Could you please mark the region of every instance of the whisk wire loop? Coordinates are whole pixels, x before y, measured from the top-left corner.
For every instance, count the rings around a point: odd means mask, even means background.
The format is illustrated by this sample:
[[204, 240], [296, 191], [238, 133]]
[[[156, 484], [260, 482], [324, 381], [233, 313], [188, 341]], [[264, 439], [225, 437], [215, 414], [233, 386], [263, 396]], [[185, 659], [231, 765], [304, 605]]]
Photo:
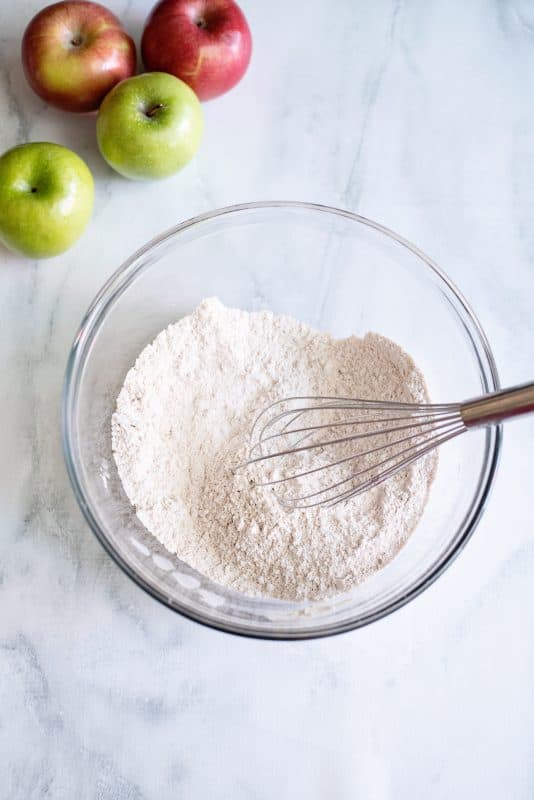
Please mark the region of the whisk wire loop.
[[463, 424], [458, 404], [419, 404], [329, 397], [297, 396], [277, 401], [263, 410], [254, 421], [247, 466], [268, 467], [268, 475], [260, 476], [254, 485], [279, 491], [279, 502], [289, 510], [309, 507], [334, 505], [378, 484], [435, 446], [463, 431]]
[[[434, 404], [395, 402], [324, 396], [296, 396], [276, 401], [262, 411], [253, 423], [248, 462], [240, 466], [265, 471], [254, 484], [277, 492], [280, 503], [289, 510], [332, 505], [342, 502], [378, 485], [446, 442], [470, 429], [493, 425], [518, 416], [534, 412], [534, 383], [531, 382], [459, 403]], [[362, 442], [364, 449], [354, 450]]]

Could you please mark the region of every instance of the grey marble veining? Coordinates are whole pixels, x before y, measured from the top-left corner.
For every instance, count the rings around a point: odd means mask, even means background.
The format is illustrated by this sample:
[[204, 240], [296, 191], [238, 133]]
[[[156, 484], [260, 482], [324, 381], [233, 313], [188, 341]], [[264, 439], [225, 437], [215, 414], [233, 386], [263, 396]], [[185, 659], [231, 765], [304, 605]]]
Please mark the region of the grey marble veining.
[[[49, 139], [72, 147], [87, 160], [97, 179], [97, 205], [90, 229], [73, 250], [58, 259], [37, 264], [0, 252], [1, 447], [0, 452], [0, 797], [11, 800], [62, 799], [232, 798], [236, 800], [449, 798], [530, 800], [534, 794], [534, 639], [533, 635], [534, 515], [532, 504], [534, 422], [526, 419], [507, 428], [499, 477], [485, 516], [464, 553], [430, 590], [399, 612], [372, 627], [331, 640], [289, 644], [247, 641], [207, 630], [170, 613], [141, 592], [109, 561], [81, 518], [64, 472], [59, 435], [59, 400], [66, 357], [80, 317], [100, 285], [133, 250], [165, 228], [202, 210], [250, 199], [304, 199], [344, 206], [379, 220], [420, 245], [446, 269], [474, 305], [492, 343], [503, 382], [523, 381], [534, 376], [534, 105], [531, 100], [534, 65], [534, 5], [530, 0], [401, 2], [242, 0], [253, 31], [255, 50], [248, 75], [235, 91], [205, 106], [206, 134], [200, 155], [183, 173], [164, 183], [142, 185], [126, 182], [108, 169], [96, 151], [93, 118], [65, 115], [46, 106], [27, 87], [20, 67], [19, 42], [26, 23], [42, 4], [37, 0], [0, 3], [0, 151], [21, 141]], [[109, 0], [137, 39], [152, 0]], [[317, 305], [327, 302], [327, 275]]]

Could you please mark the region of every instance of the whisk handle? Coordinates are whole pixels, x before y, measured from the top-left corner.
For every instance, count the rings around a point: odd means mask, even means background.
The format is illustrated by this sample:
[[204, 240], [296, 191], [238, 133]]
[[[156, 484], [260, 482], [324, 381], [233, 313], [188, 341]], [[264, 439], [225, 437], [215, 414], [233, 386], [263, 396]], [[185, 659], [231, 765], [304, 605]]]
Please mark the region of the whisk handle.
[[460, 412], [464, 423], [467, 428], [490, 425], [505, 421], [516, 416], [534, 412], [534, 383], [531, 382], [483, 396], [463, 403], [460, 407]]

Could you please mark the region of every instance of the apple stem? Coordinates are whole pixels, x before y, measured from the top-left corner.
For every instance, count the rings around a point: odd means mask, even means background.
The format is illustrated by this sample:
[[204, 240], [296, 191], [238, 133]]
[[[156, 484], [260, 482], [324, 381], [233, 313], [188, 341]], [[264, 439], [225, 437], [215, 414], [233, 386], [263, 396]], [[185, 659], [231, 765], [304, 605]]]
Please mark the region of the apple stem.
[[71, 40], [71, 45], [74, 47], [79, 47], [82, 43], [83, 40], [81, 35], [76, 35], [78, 36], [74, 36]]
[[206, 22], [204, 18], [201, 17], [196, 20], [196, 24], [198, 28], [202, 28], [203, 29], [207, 27], [207, 26]]
[[163, 106], [162, 102], [151, 107], [145, 111], [146, 116], [148, 117], [152, 117], [156, 114], [158, 110], [164, 108], [164, 104]]

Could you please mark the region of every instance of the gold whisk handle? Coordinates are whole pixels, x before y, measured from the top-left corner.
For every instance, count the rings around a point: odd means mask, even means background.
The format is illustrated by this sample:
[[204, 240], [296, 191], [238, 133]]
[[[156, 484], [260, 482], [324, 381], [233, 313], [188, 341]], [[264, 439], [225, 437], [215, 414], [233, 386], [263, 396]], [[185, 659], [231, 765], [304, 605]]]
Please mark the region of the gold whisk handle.
[[531, 382], [483, 396], [463, 403], [460, 407], [460, 413], [465, 426], [469, 428], [494, 424], [508, 420], [514, 417], [534, 412], [534, 383]]

